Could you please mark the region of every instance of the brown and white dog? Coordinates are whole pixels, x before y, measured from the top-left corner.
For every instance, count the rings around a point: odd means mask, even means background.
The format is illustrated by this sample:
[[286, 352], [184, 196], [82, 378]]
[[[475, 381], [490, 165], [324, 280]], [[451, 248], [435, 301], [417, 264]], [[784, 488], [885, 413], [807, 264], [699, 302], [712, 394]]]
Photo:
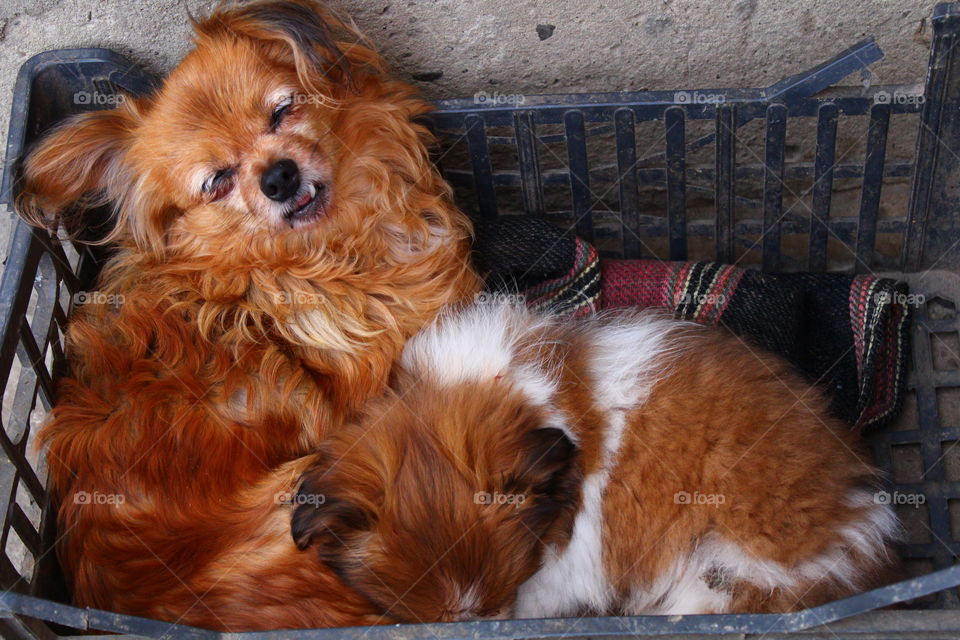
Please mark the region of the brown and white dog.
[[786, 611], [816, 605], [876, 585], [892, 561], [888, 545], [900, 528], [891, 507], [873, 501], [876, 472], [858, 451], [859, 445], [826, 410], [827, 400], [778, 358], [755, 352], [731, 335], [648, 312], [566, 323], [505, 304], [477, 305], [445, 316], [408, 342], [390, 396], [374, 402], [361, 422], [338, 431], [324, 447], [318, 463], [304, 475], [292, 530], [300, 547], [317, 546], [320, 556], [347, 582], [390, 618], [407, 621], [444, 621], [491, 617], [548, 617], [590, 614], [679, 614]]
[[377, 619], [370, 605], [342, 584], [320, 560], [300, 554], [289, 536], [292, 491], [314, 448], [383, 388], [405, 341], [446, 305], [473, 296], [479, 282], [469, 265], [470, 222], [451, 204], [450, 192], [428, 156], [429, 133], [414, 120], [429, 109], [412, 88], [391, 79], [363, 37], [310, 0], [281, 0], [228, 4], [195, 23], [195, 46], [154, 95], [126, 99], [115, 109], [76, 116], [46, 136], [25, 158], [18, 209], [30, 222], [78, 228], [74, 213], [91, 204], [111, 203], [116, 223], [108, 239], [118, 246], [88, 304], [74, 310], [66, 338], [72, 371], [62, 382], [52, 419], [42, 430], [53, 490], [60, 503], [58, 551], [78, 605], [233, 631], [359, 624]]

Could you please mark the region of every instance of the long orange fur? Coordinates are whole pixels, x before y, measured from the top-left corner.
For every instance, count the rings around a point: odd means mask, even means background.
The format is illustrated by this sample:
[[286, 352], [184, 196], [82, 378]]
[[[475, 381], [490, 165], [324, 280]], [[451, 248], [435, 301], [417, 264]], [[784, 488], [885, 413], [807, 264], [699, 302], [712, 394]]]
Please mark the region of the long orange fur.
[[[195, 23], [196, 45], [153, 96], [129, 98], [115, 110], [76, 116], [45, 137], [25, 160], [18, 209], [33, 224], [81, 228], [76, 212], [95, 204], [112, 202], [117, 223], [107, 238], [119, 248], [102, 273], [97, 289], [121, 304], [78, 306], [71, 319], [66, 342], [72, 371], [62, 382], [52, 418], [39, 435], [48, 452], [51, 487], [60, 503], [58, 552], [79, 605], [232, 631], [358, 624], [375, 620], [366, 601], [344, 586], [314, 555], [298, 552], [289, 534], [290, 496], [313, 448], [384, 387], [390, 367], [406, 340], [444, 306], [473, 294], [479, 281], [469, 266], [469, 221], [451, 205], [449, 189], [428, 159], [429, 132], [413, 121], [429, 108], [410, 88], [385, 76], [380, 59], [357, 33], [309, 0], [230, 5]], [[262, 215], [256, 183], [266, 164], [285, 156], [329, 174], [331, 198], [323, 219], [306, 229], [273, 225]], [[194, 189], [198, 168], [233, 162], [236, 172], [230, 196], [217, 203]], [[279, 87], [292, 87], [297, 101], [277, 131], [269, 131], [269, 95]], [[76, 498], [83, 495], [123, 495], [121, 505]]]
[[[378, 606], [384, 619], [412, 623], [511, 617], [782, 612], [815, 606], [880, 585], [892, 577], [896, 564], [889, 546], [898, 532], [892, 508], [870, 501], [878, 480], [857, 439], [827, 412], [828, 400], [779, 358], [756, 350], [721, 330], [665, 320], [643, 344], [633, 341], [642, 316], [608, 317], [561, 324], [513, 311], [484, 311], [483, 305], [452, 315], [409, 341], [388, 395], [368, 403], [365, 417], [332, 435], [305, 474], [300, 495], [324, 498], [297, 506], [292, 527], [301, 547], [313, 547], [346, 581]], [[587, 534], [580, 538], [582, 561], [552, 575], [550, 589], [532, 584], [548, 614], [520, 611], [527, 580], [574, 544], [576, 523], [596, 525], [596, 542]], [[753, 568], [744, 576], [719, 563], [701, 575], [682, 576], [698, 552], [714, 563], [728, 550], [731, 544]], [[649, 378], [623, 373], [623, 366], [644, 359], [652, 335], [664, 341]], [[798, 577], [792, 585], [764, 584], [765, 572]], [[625, 401], [604, 399], [607, 389], [644, 391]], [[594, 574], [601, 571], [603, 587], [578, 587], [578, 581]], [[588, 497], [586, 485], [604, 474], [601, 497]], [[670, 593], [694, 588], [695, 597], [671, 605]], [[591, 598], [558, 604], [577, 590], [590, 590]], [[619, 441], [613, 455], [603, 449]], [[581, 549], [594, 544], [594, 557]], [[591, 499], [597, 511], [584, 510]], [[552, 387], [537, 376], [554, 379]]]

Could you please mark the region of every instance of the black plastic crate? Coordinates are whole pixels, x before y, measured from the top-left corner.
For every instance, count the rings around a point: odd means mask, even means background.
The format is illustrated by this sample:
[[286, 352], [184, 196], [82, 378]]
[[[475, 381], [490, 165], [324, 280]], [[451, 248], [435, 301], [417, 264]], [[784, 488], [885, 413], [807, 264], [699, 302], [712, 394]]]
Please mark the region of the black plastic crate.
[[[871, 439], [878, 463], [890, 473], [888, 495], [922, 497], [923, 503], [897, 505], [910, 537], [900, 550], [916, 578], [813, 609], [790, 614], [665, 617], [609, 617], [538, 621], [500, 621], [246, 634], [257, 638], [571, 638], [761, 634], [765, 637], [960, 637], [960, 318], [960, 51], [960, 4], [941, 4], [934, 10], [930, 61], [923, 86], [833, 87], [843, 78], [863, 71], [883, 54], [869, 38], [815, 68], [765, 88], [534, 96], [479, 95], [466, 99], [440, 101], [429, 122], [442, 143], [436, 157], [464, 209], [473, 216], [540, 215], [593, 242], [606, 257], [719, 260], [774, 271], [875, 272], [907, 280], [920, 303], [913, 313], [911, 370], [907, 403], [899, 422]], [[64, 371], [63, 334], [75, 293], [88, 289], [100, 267], [98, 250], [53, 238], [16, 222], [0, 287], [0, 375], [4, 389], [0, 435], [0, 634], [5, 638], [51, 638], [95, 630], [151, 637], [222, 637], [219, 633], [71, 606], [54, 556], [55, 516], [45, 490], [46, 464], [30, 445], [54, 398], [53, 381]], [[23, 64], [15, 87], [1, 200], [12, 202], [14, 159], [45, 130], [71, 112], [110, 105], [84, 97], [148, 92], [158, 80], [111, 51], [100, 49], [46, 51]], [[888, 147], [909, 135], [914, 160], [888, 160]], [[855, 155], [841, 147], [847, 129], [854, 132]], [[901, 609], [876, 611], [896, 602], [908, 603]]]

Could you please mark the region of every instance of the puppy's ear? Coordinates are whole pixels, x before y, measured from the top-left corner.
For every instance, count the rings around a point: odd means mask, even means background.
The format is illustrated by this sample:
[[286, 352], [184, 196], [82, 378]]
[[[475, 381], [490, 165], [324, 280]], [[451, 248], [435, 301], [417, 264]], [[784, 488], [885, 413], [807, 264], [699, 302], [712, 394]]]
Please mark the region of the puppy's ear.
[[[336, 82], [347, 84], [351, 82], [351, 61], [361, 52], [366, 52], [364, 63], [372, 63], [379, 58], [368, 49], [349, 44], [366, 40], [361, 34], [334, 17], [328, 10], [309, 0], [275, 0], [245, 4], [214, 13], [208, 18], [194, 24], [198, 36], [230, 35], [250, 38], [268, 46], [273, 46], [278, 56], [292, 61], [302, 82], [309, 88], [318, 74]], [[335, 32], [348, 32], [350, 37], [346, 43], [338, 42]]]
[[580, 451], [564, 431], [554, 428], [537, 428], [529, 431], [523, 435], [520, 473], [511, 480], [510, 485], [521, 491], [525, 490], [533, 497], [533, 506], [524, 513], [527, 525], [536, 533], [540, 534], [564, 517], [573, 515], [579, 498], [581, 475], [577, 461]]
[[370, 513], [344, 495], [337, 495], [335, 487], [324, 479], [325, 466], [317, 465], [304, 473], [297, 494], [292, 520], [292, 536], [298, 548], [304, 550], [313, 545], [318, 546], [323, 556], [331, 555], [343, 547], [353, 534], [369, 530], [372, 525], [372, 517]]
[[27, 153], [20, 166], [16, 209], [26, 221], [36, 226], [52, 227], [61, 222], [72, 235], [77, 235], [83, 228], [83, 221], [79, 220], [84, 210], [105, 204], [117, 198], [118, 193], [130, 179], [124, 173], [123, 158], [132, 141], [132, 133], [140, 121], [137, 110], [125, 105], [116, 109], [91, 112], [74, 116], [58, 126]]

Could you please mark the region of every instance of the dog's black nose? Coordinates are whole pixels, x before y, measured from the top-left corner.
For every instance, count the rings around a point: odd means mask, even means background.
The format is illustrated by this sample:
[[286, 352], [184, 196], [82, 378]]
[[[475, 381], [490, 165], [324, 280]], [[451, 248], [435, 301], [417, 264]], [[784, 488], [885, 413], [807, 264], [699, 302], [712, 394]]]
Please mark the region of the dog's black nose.
[[281, 159], [272, 164], [263, 172], [260, 182], [261, 190], [269, 199], [280, 202], [288, 200], [296, 194], [300, 185], [300, 174], [296, 163], [289, 159]]

